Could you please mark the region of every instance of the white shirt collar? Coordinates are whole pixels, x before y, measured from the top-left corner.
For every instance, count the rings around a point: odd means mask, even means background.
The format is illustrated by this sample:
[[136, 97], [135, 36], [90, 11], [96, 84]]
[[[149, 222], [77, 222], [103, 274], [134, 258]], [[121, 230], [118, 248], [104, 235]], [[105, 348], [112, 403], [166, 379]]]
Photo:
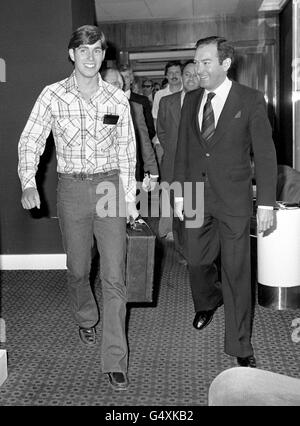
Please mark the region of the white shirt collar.
[[[228, 77], [224, 78], [226, 79], [214, 90], [210, 92], [212, 92], [216, 94], [216, 96], [225, 100], [227, 99], [227, 97], [232, 85], [232, 81], [228, 79]], [[209, 92], [209, 91], [205, 89], [205, 93], [204, 94], [206, 98]]]

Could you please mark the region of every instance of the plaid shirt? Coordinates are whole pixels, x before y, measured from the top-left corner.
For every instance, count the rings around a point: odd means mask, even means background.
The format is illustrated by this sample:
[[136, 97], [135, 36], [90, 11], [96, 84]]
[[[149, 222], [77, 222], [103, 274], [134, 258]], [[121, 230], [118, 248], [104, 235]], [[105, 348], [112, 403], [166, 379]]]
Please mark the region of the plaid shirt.
[[[88, 102], [83, 99], [78, 90], [74, 71], [69, 78], [45, 87], [38, 98], [35, 104], [20, 138], [18, 150], [19, 154], [19, 160], [18, 171], [23, 190], [30, 187], [36, 187], [35, 176], [40, 158], [45, 148], [46, 140], [52, 130], [56, 148], [57, 164], [57, 171], [61, 173], [84, 173], [91, 174], [118, 169], [124, 188], [127, 201], [134, 201], [136, 189], [135, 173], [136, 161], [136, 146], [135, 137], [128, 100], [122, 91], [103, 81], [99, 75], [99, 88]], [[104, 116], [114, 114], [119, 116], [117, 124], [104, 124]]]

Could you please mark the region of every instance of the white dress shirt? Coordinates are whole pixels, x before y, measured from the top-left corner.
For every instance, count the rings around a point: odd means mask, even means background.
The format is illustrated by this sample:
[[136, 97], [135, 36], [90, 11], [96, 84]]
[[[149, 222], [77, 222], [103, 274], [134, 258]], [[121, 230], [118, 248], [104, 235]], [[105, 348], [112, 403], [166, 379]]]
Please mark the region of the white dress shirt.
[[[230, 81], [227, 76], [223, 83], [219, 87], [212, 91], [215, 95], [211, 101], [211, 104], [213, 109], [215, 121], [215, 127], [216, 127], [220, 116], [232, 85], [232, 81]], [[205, 89], [203, 97], [201, 103], [198, 117], [199, 119], [199, 126], [202, 131], [203, 108], [206, 102], [209, 91]]]
[[[212, 91], [216, 95], [212, 98], [211, 103], [214, 114], [215, 123], [215, 127], [216, 127], [222, 111], [226, 101], [229, 93], [232, 86], [232, 81], [226, 77], [222, 84]], [[199, 124], [200, 129], [202, 130], [203, 109], [206, 102], [209, 91], [205, 89], [203, 97], [201, 103], [198, 116]], [[258, 208], [263, 208], [273, 210], [273, 206], [265, 206], [259, 205]], [[175, 201], [181, 201], [184, 199], [181, 197], [175, 197]]]

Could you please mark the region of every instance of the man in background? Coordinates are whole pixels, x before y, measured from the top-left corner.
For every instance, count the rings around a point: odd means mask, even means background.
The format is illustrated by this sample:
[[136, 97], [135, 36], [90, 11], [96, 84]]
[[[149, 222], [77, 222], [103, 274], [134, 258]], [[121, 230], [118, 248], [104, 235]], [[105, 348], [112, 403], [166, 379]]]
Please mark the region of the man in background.
[[133, 82], [134, 78], [133, 72], [131, 68], [125, 65], [121, 66], [120, 71], [124, 80], [124, 86], [123, 91], [124, 89], [125, 94], [130, 101], [137, 102], [143, 106], [143, 111], [147, 127], [150, 140], [152, 141], [156, 133], [153, 119], [151, 111], [151, 106], [149, 101], [147, 97], [134, 92], [133, 92], [131, 87]]
[[[177, 61], [171, 61], [166, 64], [165, 69], [165, 75], [168, 81], [167, 86], [163, 89], [158, 90], [155, 94], [153, 102], [152, 111], [152, 115], [154, 120], [155, 130], [156, 128], [159, 105], [161, 98], [172, 94], [178, 92], [182, 91], [182, 66], [181, 62], [176, 60]], [[162, 148], [160, 144], [159, 138], [156, 136], [153, 142], [156, 152], [157, 158], [160, 165], [160, 163], [162, 158], [163, 152]]]
[[149, 79], [145, 79], [147, 80], [143, 80], [142, 85], [142, 89], [143, 95], [147, 97], [150, 103], [150, 104], [152, 108], [153, 98], [153, 81]]
[[[182, 78], [183, 90], [167, 96], [162, 97], [160, 101], [157, 120], [157, 135], [163, 151], [163, 154], [160, 166], [160, 175], [161, 181], [170, 184], [173, 182], [175, 157], [177, 146], [178, 130], [180, 121], [181, 109], [184, 99], [186, 93], [199, 88], [200, 82], [197, 74], [195, 70], [195, 65], [192, 59], [183, 64]], [[186, 265], [184, 253], [184, 223], [177, 217], [173, 217], [174, 198], [171, 192], [171, 204], [172, 208], [170, 217], [161, 217], [160, 220], [161, 223], [159, 227], [160, 231], [165, 233], [165, 235], [172, 231], [173, 233], [174, 244], [179, 263]]]
[[[137, 182], [143, 182], [145, 174], [147, 174], [152, 182], [156, 182], [159, 176], [157, 163], [154, 150], [148, 134], [148, 132], [143, 113], [143, 109], [141, 104], [129, 100], [131, 112], [136, 138], [136, 150], [137, 154], [136, 161], [136, 171], [135, 175]], [[124, 86], [124, 81], [121, 74], [118, 69], [108, 68], [100, 72], [103, 80], [123, 90]]]

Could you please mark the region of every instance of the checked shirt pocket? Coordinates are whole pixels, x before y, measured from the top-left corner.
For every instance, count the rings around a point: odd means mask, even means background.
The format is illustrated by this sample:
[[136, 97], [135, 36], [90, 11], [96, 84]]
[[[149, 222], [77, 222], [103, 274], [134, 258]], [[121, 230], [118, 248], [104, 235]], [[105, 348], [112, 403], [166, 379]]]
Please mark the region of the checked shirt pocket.
[[100, 147], [101, 151], [105, 151], [110, 149], [116, 137], [117, 128], [117, 124], [104, 124], [104, 117], [106, 113], [107, 115], [107, 111], [103, 112], [99, 112], [97, 115], [95, 130], [95, 138], [97, 142], [97, 143]]
[[60, 136], [68, 146], [73, 146], [78, 145], [81, 143], [80, 132], [80, 119], [77, 117], [72, 118], [68, 117], [69, 118], [61, 118], [57, 120], [57, 124], [58, 136]]

